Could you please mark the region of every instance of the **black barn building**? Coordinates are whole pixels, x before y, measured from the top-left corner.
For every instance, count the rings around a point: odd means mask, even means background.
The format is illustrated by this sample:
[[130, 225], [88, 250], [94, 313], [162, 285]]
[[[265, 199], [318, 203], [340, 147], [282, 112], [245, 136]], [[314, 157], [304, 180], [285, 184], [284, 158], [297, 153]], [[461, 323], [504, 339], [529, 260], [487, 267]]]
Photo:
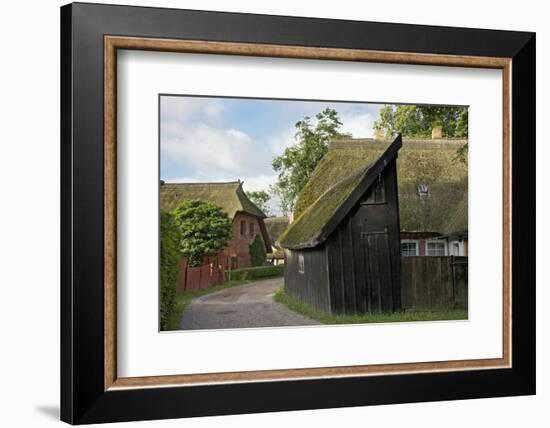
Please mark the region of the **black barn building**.
[[332, 186], [308, 207], [287, 229], [278, 241], [284, 249], [286, 259], [285, 278], [285, 292], [313, 308], [334, 314], [359, 314], [371, 312], [389, 312], [401, 310], [400, 226], [398, 204], [396, 158], [402, 143], [400, 135], [385, 150], [381, 155], [370, 164], [355, 171]]

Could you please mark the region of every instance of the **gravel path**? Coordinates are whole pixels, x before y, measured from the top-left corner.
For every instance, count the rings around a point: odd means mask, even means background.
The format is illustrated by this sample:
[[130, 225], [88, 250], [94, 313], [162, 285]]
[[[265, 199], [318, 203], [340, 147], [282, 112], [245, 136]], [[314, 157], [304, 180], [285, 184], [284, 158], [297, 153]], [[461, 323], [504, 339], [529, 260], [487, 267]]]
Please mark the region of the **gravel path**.
[[285, 306], [272, 300], [276, 290], [283, 286], [283, 278], [275, 278], [229, 288], [194, 299], [184, 311], [180, 324], [180, 330], [242, 328], [284, 326], [318, 325], [318, 322], [291, 311]]

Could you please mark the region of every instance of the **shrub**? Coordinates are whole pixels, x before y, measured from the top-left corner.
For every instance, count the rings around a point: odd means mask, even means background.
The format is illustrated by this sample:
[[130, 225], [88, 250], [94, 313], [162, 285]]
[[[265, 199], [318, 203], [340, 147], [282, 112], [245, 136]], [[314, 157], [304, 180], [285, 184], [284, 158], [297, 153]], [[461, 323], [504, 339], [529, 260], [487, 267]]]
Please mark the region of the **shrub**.
[[265, 255], [269, 259], [284, 259], [284, 251], [282, 250], [276, 250], [272, 252]]
[[265, 264], [266, 260], [266, 255], [265, 246], [262, 240], [258, 234], [255, 238], [249, 248], [250, 252], [251, 262], [253, 266], [261, 266]]
[[276, 277], [284, 275], [284, 265], [280, 265], [274, 266], [268, 265], [270, 266], [263, 266], [230, 270], [226, 271], [227, 279], [230, 280], [252, 280], [271, 277]]
[[178, 266], [180, 255], [178, 248], [178, 230], [175, 222], [173, 216], [169, 213], [161, 211], [160, 222], [161, 227], [160, 246], [160, 324], [161, 330], [165, 330], [167, 326], [167, 322], [171, 314], [174, 309], [177, 283], [178, 270]]
[[218, 253], [230, 242], [232, 235], [232, 231], [231, 222], [225, 212], [219, 207], [213, 204], [199, 200], [186, 200], [179, 205], [173, 212], [179, 235], [179, 249], [182, 255], [188, 258], [189, 266], [201, 266], [204, 255], [213, 255]]

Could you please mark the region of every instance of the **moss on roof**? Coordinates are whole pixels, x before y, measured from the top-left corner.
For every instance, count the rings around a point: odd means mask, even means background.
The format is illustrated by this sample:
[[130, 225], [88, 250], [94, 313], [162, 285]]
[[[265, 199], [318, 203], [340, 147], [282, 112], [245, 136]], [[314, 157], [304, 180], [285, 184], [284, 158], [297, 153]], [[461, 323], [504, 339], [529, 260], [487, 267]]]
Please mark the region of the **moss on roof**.
[[237, 212], [245, 212], [260, 217], [264, 218], [265, 214], [251, 201], [248, 198], [242, 188], [242, 182], [236, 181], [234, 182], [208, 183], [166, 183], [161, 185], [160, 190], [160, 209], [166, 211], [171, 211], [184, 200], [197, 199], [212, 203], [222, 208], [232, 220]]
[[[455, 159], [457, 149], [465, 144], [466, 140], [440, 139], [436, 140], [404, 140], [397, 161], [399, 206], [402, 231], [446, 233], [447, 225], [451, 215], [457, 215], [456, 223], [467, 224], [467, 210], [458, 210], [459, 203], [467, 193], [467, 166]], [[380, 156], [388, 145], [387, 141], [371, 139], [346, 139], [331, 143], [328, 151], [316, 168], [312, 176], [299, 196], [295, 206], [295, 217], [301, 216], [328, 188], [344, 178], [348, 172], [367, 165]], [[424, 196], [418, 195], [418, 186], [422, 184], [428, 186], [428, 194]]]
[[285, 231], [289, 224], [289, 219], [285, 215], [281, 217], [271, 217], [264, 219], [264, 223], [266, 227], [271, 243], [278, 249], [277, 243], [278, 239], [284, 231]]
[[329, 188], [294, 221], [279, 238], [279, 242], [282, 247], [289, 248], [303, 248], [316, 246], [324, 228], [339, 208], [347, 199], [360, 182], [365, 176], [368, 171], [369, 167], [363, 167]]
[[468, 195], [466, 191], [463, 197], [460, 201], [455, 208], [454, 212], [449, 216], [448, 220], [445, 224], [442, 231], [444, 235], [463, 234], [467, 235], [468, 229]]

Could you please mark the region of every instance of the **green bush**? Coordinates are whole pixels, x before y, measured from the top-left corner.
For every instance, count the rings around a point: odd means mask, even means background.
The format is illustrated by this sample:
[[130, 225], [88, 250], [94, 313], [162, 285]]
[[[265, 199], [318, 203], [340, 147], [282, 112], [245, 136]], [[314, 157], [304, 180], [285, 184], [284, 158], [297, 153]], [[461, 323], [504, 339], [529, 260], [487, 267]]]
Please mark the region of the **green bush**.
[[161, 212], [160, 220], [161, 226], [160, 249], [160, 326], [161, 330], [165, 330], [167, 326], [167, 322], [174, 308], [175, 302], [178, 272], [178, 266], [180, 255], [178, 248], [179, 239], [178, 238], [178, 229], [172, 214], [165, 212]]
[[267, 254], [266, 255], [267, 259], [274, 259], [272, 258], [280, 259], [284, 259], [284, 251], [282, 250], [276, 250], [272, 252]]
[[173, 212], [176, 224], [179, 230], [179, 249], [182, 255], [188, 258], [189, 266], [201, 266], [204, 256], [217, 254], [228, 244], [232, 236], [232, 223], [225, 212], [219, 207], [213, 204], [199, 200], [186, 200], [179, 205]]
[[251, 264], [256, 267], [264, 265], [266, 261], [266, 255], [265, 246], [262, 240], [259, 235], [257, 235], [249, 248], [250, 250]]
[[284, 265], [279, 265], [275, 266], [269, 265], [267, 266], [263, 266], [230, 270], [226, 271], [227, 279], [230, 280], [252, 280], [271, 277], [276, 277], [284, 275]]

